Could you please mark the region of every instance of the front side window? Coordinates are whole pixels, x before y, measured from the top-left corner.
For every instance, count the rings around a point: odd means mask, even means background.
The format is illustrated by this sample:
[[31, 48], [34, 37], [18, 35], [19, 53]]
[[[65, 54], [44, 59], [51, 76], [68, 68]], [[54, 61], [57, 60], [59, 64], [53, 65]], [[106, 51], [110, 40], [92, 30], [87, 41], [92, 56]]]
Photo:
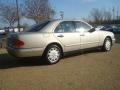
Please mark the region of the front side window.
[[61, 23], [60, 23], [55, 30], [55, 33], [66, 33], [75, 32], [75, 27], [73, 22], [71, 21], [65, 21]]
[[76, 27], [76, 31], [79, 32], [85, 32], [90, 30], [92, 28], [90, 26], [83, 22], [77, 21], [75, 23]]

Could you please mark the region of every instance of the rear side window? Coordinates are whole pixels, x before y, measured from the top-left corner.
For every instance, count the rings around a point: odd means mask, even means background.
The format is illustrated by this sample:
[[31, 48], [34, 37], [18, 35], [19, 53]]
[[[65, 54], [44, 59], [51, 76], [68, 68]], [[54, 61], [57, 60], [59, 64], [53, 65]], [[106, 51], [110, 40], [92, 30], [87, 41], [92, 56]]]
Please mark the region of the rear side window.
[[75, 23], [77, 33], [78, 32], [85, 32], [90, 30], [92, 28], [87, 24], [83, 22], [77, 21]]
[[57, 27], [54, 32], [57, 33], [68, 33], [75, 32], [75, 27], [73, 22], [71, 21], [65, 21], [61, 23], [60, 23]]
[[35, 25], [26, 31], [27, 32], [38, 32], [39, 31], [47, 25], [50, 21], [48, 21], [38, 24]]

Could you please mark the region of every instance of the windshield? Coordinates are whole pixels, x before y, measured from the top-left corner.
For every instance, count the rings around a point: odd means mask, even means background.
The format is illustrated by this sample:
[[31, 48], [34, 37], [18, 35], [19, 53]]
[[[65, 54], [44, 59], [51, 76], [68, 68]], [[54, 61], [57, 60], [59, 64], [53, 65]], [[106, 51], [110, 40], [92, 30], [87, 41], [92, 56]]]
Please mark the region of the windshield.
[[47, 22], [43, 22], [39, 24], [37, 24], [33, 26], [25, 32], [38, 32], [39, 31], [47, 25], [50, 21], [45, 21]]

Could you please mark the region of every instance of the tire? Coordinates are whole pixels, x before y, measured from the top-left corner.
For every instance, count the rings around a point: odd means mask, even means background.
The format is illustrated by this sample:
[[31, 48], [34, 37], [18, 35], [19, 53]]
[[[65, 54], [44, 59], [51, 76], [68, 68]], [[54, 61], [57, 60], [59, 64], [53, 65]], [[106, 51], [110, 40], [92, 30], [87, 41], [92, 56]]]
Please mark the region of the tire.
[[51, 45], [46, 48], [43, 58], [44, 57], [48, 65], [49, 64], [54, 64], [58, 62], [59, 62], [60, 59], [62, 55], [61, 53], [62, 53], [61, 49], [56, 45]]
[[102, 49], [104, 51], [110, 51], [112, 46], [112, 42], [110, 38], [108, 37], [107, 37], [104, 42]]

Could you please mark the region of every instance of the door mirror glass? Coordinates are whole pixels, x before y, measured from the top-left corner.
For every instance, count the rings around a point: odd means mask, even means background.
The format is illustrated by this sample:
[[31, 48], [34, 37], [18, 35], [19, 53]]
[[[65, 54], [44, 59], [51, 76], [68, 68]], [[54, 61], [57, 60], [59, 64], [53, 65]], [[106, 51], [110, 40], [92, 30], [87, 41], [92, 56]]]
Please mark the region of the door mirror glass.
[[95, 30], [95, 28], [93, 28], [88, 31], [90, 32], [94, 32]]

